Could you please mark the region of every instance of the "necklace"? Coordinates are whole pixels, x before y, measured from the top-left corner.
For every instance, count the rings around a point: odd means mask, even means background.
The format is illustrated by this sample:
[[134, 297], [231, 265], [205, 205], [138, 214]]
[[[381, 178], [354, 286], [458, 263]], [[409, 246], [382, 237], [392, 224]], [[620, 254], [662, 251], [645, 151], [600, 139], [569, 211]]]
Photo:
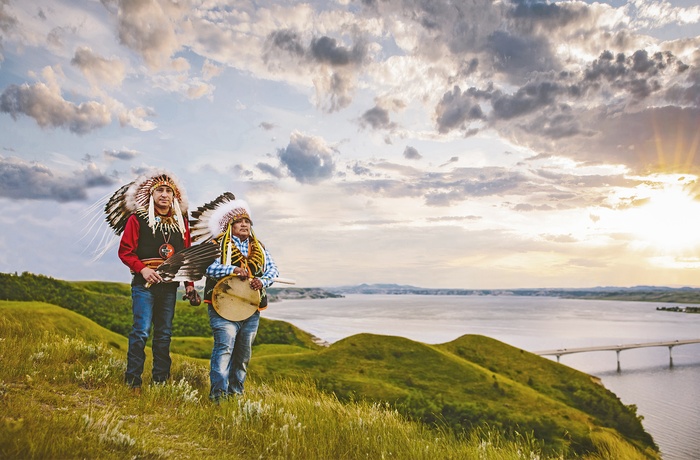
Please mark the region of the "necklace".
[[164, 243], [159, 248], [159, 254], [162, 259], [167, 259], [173, 255], [175, 251], [173, 245], [169, 244], [170, 239], [172, 235], [167, 228], [162, 229], [162, 234], [164, 239]]

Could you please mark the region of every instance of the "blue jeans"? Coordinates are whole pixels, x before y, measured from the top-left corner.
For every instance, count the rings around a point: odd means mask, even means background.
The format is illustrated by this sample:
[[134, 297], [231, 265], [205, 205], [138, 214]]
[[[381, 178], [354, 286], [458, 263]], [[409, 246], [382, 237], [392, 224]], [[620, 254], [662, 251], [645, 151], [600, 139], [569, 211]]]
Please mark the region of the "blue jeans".
[[132, 301], [133, 323], [129, 337], [125, 382], [132, 387], [141, 387], [145, 360], [145, 349], [151, 327], [153, 325], [152, 351], [153, 355], [153, 365], [152, 378], [154, 383], [164, 383], [169, 378], [171, 365], [170, 346], [178, 283], [165, 283], [153, 285], [149, 289], [142, 285], [132, 286]]
[[233, 395], [239, 395], [243, 393], [248, 364], [252, 353], [252, 347], [259, 325], [260, 314], [257, 310], [251, 317], [242, 321], [231, 321], [221, 317], [210, 304], [208, 310], [214, 341], [210, 365], [210, 398], [215, 401]]

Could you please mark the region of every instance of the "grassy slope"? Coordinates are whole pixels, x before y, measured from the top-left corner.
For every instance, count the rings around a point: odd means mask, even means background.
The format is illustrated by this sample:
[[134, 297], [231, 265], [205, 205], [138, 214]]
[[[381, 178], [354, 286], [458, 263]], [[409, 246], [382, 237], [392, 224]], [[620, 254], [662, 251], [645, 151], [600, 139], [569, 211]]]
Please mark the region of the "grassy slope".
[[[360, 334], [340, 341], [323, 351], [304, 355], [258, 357], [252, 372], [262, 380], [277, 376], [309, 378], [317, 382], [320, 388], [333, 392], [343, 399], [361, 398], [376, 401], [388, 401], [407, 414], [425, 421], [446, 423], [451, 426], [480, 426], [484, 424], [507, 431], [533, 432], [538, 439], [544, 439], [552, 450], [568, 448], [580, 453], [593, 450], [591, 434], [602, 426], [620, 431], [617, 420], [599, 417], [600, 410], [612, 413], [633, 426], [624, 433], [628, 441], [653, 454], [653, 441], [644, 431], [633, 410], [624, 406], [615, 395], [606, 390], [587, 375], [545, 359], [481, 336], [466, 336], [450, 344], [428, 345], [397, 337]], [[469, 361], [467, 347], [489, 350], [493, 364]], [[528, 365], [520, 367], [523, 354]], [[528, 384], [531, 377], [536, 383]]]
[[[507, 441], [496, 432], [479, 431], [464, 439], [445, 431], [428, 430], [424, 425], [408, 422], [396, 412], [383, 406], [360, 403], [343, 404], [304, 381], [276, 379], [273, 385], [251, 379], [246, 396], [215, 406], [206, 399], [207, 375], [206, 362], [173, 355], [173, 383], [163, 386], [146, 386], [140, 396], [133, 395], [121, 381], [125, 364], [123, 356], [124, 339], [71, 311], [38, 302], [0, 302], [0, 458], [44, 459], [123, 458], [158, 459], [251, 459], [255, 458], [330, 459], [392, 458], [413, 459], [479, 459], [483, 460], [550, 459], [531, 438], [521, 436], [515, 441]], [[600, 453], [580, 458], [591, 459], [645, 459], [611, 433], [599, 433], [594, 436]], [[287, 352], [271, 344], [269, 351]]]
[[0, 301], [2, 315], [5, 320], [20, 323], [35, 324], [36, 330], [52, 334], [56, 334], [61, 336], [80, 337], [85, 341], [102, 343], [116, 350], [126, 351], [128, 347], [128, 341], [126, 337], [103, 328], [93, 321], [82, 316], [50, 304], [39, 302]]
[[[96, 282], [69, 282], [43, 276], [24, 273], [19, 276], [0, 272], [0, 300], [42, 301], [67, 308], [97, 322], [107, 329], [126, 336], [129, 332], [132, 320], [131, 309], [131, 294], [129, 285], [122, 283]], [[289, 344], [312, 349], [318, 349], [313, 336], [288, 323], [261, 318], [261, 326], [255, 344]], [[210, 338], [211, 334], [206, 306], [192, 307], [186, 302], [178, 300], [176, 304], [176, 313], [173, 326], [174, 337], [197, 337]], [[212, 345], [206, 340], [183, 342], [182, 347], [200, 355], [209, 353]], [[203, 347], [195, 351], [192, 347], [198, 343]], [[174, 343], [175, 348], [180, 348], [181, 343]]]
[[[346, 339], [318, 352], [319, 347], [312, 343], [310, 335], [298, 332], [284, 322], [261, 323], [261, 334], [277, 323], [284, 324], [276, 342], [256, 345], [250, 377], [268, 381], [281, 376], [313, 378], [320, 388], [333, 391], [341, 398], [362, 398], [374, 401], [390, 401], [407, 414], [427, 422], [439, 422], [454, 426], [467, 426], [487, 423], [500, 429], [534, 432], [553, 448], [570, 444], [579, 452], [591, 450], [597, 427], [613, 427], [630, 441], [653, 454], [651, 438], [644, 432], [632, 409], [624, 407], [617, 398], [585, 375], [547, 360], [483, 337], [467, 336], [447, 344], [431, 346], [404, 339], [363, 334]], [[92, 302], [107, 309], [115, 297], [124, 298], [129, 286], [117, 283], [69, 283], [26, 274], [15, 278], [29, 285], [40, 281], [51, 286], [55, 297], [59, 300], [89, 293], [97, 296]], [[199, 358], [206, 366], [211, 348], [211, 337], [174, 337], [173, 351]], [[179, 305], [176, 318], [184, 316], [181, 311], [203, 310]], [[115, 340], [106, 340], [124, 350], [126, 345]]]

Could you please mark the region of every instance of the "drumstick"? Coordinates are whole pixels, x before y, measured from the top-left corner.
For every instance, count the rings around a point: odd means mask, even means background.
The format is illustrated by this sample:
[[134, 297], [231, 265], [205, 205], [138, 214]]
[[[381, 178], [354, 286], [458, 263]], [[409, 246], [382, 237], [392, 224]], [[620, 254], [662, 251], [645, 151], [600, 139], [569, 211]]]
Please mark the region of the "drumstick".
[[285, 284], [296, 284], [295, 280], [294, 280], [287, 278], [282, 278], [276, 277], [278, 278], [259, 278], [257, 279], [266, 280], [271, 280], [271, 281], [280, 283]]
[[295, 280], [287, 278], [282, 278], [276, 277], [278, 278], [272, 278], [272, 281], [284, 284], [296, 284]]

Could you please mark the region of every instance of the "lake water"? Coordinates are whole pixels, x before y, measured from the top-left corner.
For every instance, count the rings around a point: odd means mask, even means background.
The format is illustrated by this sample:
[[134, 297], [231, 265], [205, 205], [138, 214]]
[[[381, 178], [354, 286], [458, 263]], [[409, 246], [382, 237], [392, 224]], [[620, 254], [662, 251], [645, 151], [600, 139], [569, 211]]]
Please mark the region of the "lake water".
[[[362, 332], [403, 337], [429, 344], [446, 343], [466, 334], [481, 334], [531, 352], [557, 349], [691, 339], [700, 339], [700, 314], [691, 314], [657, 311], [655, 307], [671, 305], [658, 303], [557, 299], [549, 297], [490, 296], [350, 295], [339, 299], [289, 300], [273, 303], [263, 313], [264, 317], [286, 321], [330, 343]], [[669, 366], [669, 348], [659, 347], [625, 350], [620, 353], [621, 372], [617, 372], [617, 357], [615, 351], [602, 351], [562, 356], [561, 363], [600, 378], [605, 386], [617, 395], [625, 405], [635, 404], [644, 418], [643, 425], [654, 438], [665, 460], [700, 460], [700, 344], [675, 346], [672, 351], [673, 367]]]

